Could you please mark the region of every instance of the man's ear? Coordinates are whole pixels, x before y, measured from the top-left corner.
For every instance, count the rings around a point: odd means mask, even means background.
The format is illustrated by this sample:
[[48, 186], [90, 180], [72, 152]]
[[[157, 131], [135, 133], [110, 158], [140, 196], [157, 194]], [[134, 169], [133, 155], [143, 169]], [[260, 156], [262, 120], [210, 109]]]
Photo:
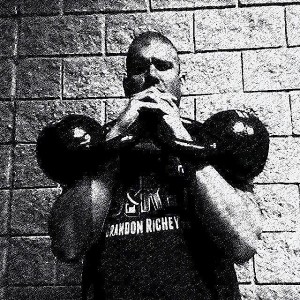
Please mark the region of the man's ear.
[[179, 77], [180, 77], [181, 86], [182, 85], [184, 85], [186, 81], [186, 77], [187, 73], [185, 72], [181, 72]]

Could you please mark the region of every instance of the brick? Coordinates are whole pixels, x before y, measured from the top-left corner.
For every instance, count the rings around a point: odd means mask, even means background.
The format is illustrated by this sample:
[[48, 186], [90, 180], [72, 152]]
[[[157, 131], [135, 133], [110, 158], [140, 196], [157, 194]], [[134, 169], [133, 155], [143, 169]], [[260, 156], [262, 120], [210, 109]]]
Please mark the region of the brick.
[[36, 15], [45, 14], [58, 14], [60, 10], [59, 4], [59, 0], [19, 0], [19, 8], [22, 14], [38, 14]]
[[300, 45], [300, 36], [299, 38], [300, 32], [300, 8], [297, 6], [290, 6], [286, 8], [286, 15], [287, 33], [287, 37], [288, 45], [291, 46], [295, 46]]
[[104, 107], [103, 100], [93, 99], [95, 100], [77, 100], [67, 101], [63, 100], [35, 101], [22, 101], [17, 104], [16, 125], [16, 140], [19, 142], [35, 142], [41, 130], [49, 123], [56, 122], [65, 116], [71, 114], [80, 114], [89, 116], [97, 120], [100, 124], [104, 124]]
[[0, 142], [11, 142], [12, 140], [12, 130], [13, 124], [12, 126], [13, 120], [13, 110], [14, 112], [13, 104], [9, 102], [0, 102], [0, 114], [1, 118], [0, 129]]
[[56, 199], [56, 197], [59, 193], [59, 189], [28, 189], [24, 190], [14, 190], [13, 195], [11, 218], [11, 229], [12, 233], [17, 235], [24, 234], [48, 234], [48, 220], [50, 212], [52, 205]]
[[239, 0], [240, 4], [245, 5], [264, 5], [271, 5], [282, 4], [297, 3], [300, 1], [298, 0]]
[[292, 93], [291, 96], [291, 112], [292, 120], [293, 134], [298, 135], [300, 135], [300, 94], [298, 93]]
[[246, 91], [262, 91], [273, 90], [271, 91], [281, 90], [300, 89], [300, 77], [298, 76], [300, 65], [300, 49], [294, 48], [290, 49], [272, 49], [247, 52], [243, 53], [244, 76], [245, 88]]
[[25, 60], [20, 60], [17, 71], [17, 96], [20, 98], [41, 98], [45, 97], [54, 98], [60, 96], [60, 81], [61, 63], [59, 60], [45, 59], [23, 59]]
[[8, 215], [8, 209], [10, 197], [10, 195], [9, 191], [3, 190], [1, 190], [0, 193], [0, 234], [5, 234], [7, 233]]
[[39, 17], [23, 18], [21, 26], [20, 40], [19, 53], [23, 55], [46, 55], [69, 54], [80, 54], [101, 53], [101, 33], [104, 22], [103, 16], [99, 15], [92, 15], [90, 16], [65, 16], [43, 17]]
[[48, 179], [41, 169], [39, 168], [36, 157], [36, 145], [17, 145], [15, 152], [15, 161], [14, 174], [15, 172], [14, 181], [14, 186], [18, 188], [24, 187], [47, 186], [55, 186], [55, 184], [52, 180]]
[[50, 249], [50, 239], [45, 237], [24, 237], [20, 238], [11, 238], [11, 249], [9, 255], [8, 280], [10, 285], [17, 284], [33, 284], [31, 285], [40, 284], [53, 284], [55, 281], [55, 260]]
[[11, 1], [4, 0], [0, 0], [0, 15], [15, 15], [16, 13], [17, 0], [9, 0]]
[[34, 300], [42, 300], [40, 299], [47, 300], [78, 300], [82, 299], [81, 296], [81, 290], [79, 286], [65, 287], [67, 286], [61, 287], [52, 286], [46, 287], [36, 287], [30, 286], [32, 287], [9, 287], [6, 292], [5, 299], [8, 300], [29, 300], [27, 299]]
[[283, 93], [227, 93], [229, 94], [196, 96], [196, 119], [202, 123], [212, 115], [220, 111], [233, 109], [244, 110], [254, 114], [261, 120], [268, 130], [270, 135], [292, 135], [292, 127], [290, 115], [290, 109], [289, 98], [287, 94]]
[[207, 94], [220, 93], [233, 92], [242, 90], [241, 71], [241, 59], [239, 53], [223, 53], [204, 53], [193, 55], [181, 55], [182, 66], [182, 70], [186, 75], [185, 83], [183, 86], [183, 95], [194, 94]]
[[1, 287], [6, 285], [6, 277], [7, 261], [7, 257], [9, 244], [5, 238], [0, 238], [0, 285]]
[[300, 255], [292, 249], [290, 243], [293, 237], [293, 233], [289, 233], [262, 233], [262, 240], [258, 250], [258, 253], [255, 257], [255, 266], [256, 276], [258, 283], [300, 283]]
[[0, 19], [0, 56], [12, 56], [13, 54], [14, 45], [15, 35], [16, 22], [14, 20], [10, 19]]
[[237, 278], [239, 283], [249, 283], [251, 280], [251, 274], [252, 276], [251, 268], [253, 268], [252, 266], [252, 262], [246, 262], [245, 264], [241, 265], [235, 265], [236, 275], [237, 273]]
[[0, 80], [0, 98], [10, 98], [11, 93], [12, 79], [12, 71], [13, 65], [11, 61], [9, 60], [2, 59], [1, 61], [0, 59], [0, 71], [1, 75]]
[[57, 277], [56, 284], [59, 285], [80, 285], [82, 280], [81, 276], [82, 270], [82, 263], [70, 264], [59, 262], [57, 262], [57, 269], [56, 274], [57, 272]]
[[70, 59], [65, 62], [64, 73], [64, 98], [92, 97], [123, 96], [123, 79], [125, 72], [125, 61], [124, 57], [114, 57], [100, 58], [88, 58]]
[[279, 137], [277, 138], [271, 138], [270, 143], [268, 159], [266, 163], [265, 167], [262, 173], [255, 178], [255, 182], [266, 183], [300, 183], [300, 164], [299, 160], [300, 154], [300, 138], [294, 138], [290, 137], [284, 138]]
[[261, 300], [268, 300], [272, 299], [281, 300], [293, 300], [300, 299], [300, 287], [295, 285], [285, 285], [287, 286], [279, 285], [265, 285], [263, 286], [258, 286], [257, 289], [258, 299]]
[[7, 145], [1, 145], [0, 148], [0, 187], [2, 188], [6, 188], [10, 186], [10, 178], [11, 158], [11, 147]]
[[200, 8], [203, 7], [230, 7], [235, 5], [235, 4], [234, 0], [195, 0], [195, 5], [194, 3], [195, 8], [200, 7]]
[[242, 300], [257, 300], [255, 291], [253, 285], [249, 285], [241, 284], [239, 286], [241, 297]]
[[230, 7], [234, 6], [235, 2], [232, 0], [223, 0], [225, 1], [219, 0], [174, 0], [170, 1], [160, 0], [151, 0], [151, 5], [152, 9], [156, 10], [157, 9], [161, 10], [164, 9], [174, 9], [178, 8], [182, 9], [186, 8], [190, 8], [215, 7]]
[[70, 0], [64, 0], [64, 12], [89, 12], [112, 11], [119, 11], [146, 10], [146, 5], [144, 0], [120, 0], [116, 1], [104, 0], [80, 0], [76, 1]]
[[129, 100], [127, 99], [108, 99], [106, 102], [106, 120], [109, 121], [116, 119], [120, 114], [125, 109], [129, 102]]
[[192, 15], [187, 12], [166, 12], [162, 13], [158, 12], [159, 13], [147, 14], [140, 13], [132, 14], [109, 15], [106, 20], [107, 36], [107, 51], [110, 53], [126, 53], [131, 42], [136, 35], [149, 30], [160, 32], [171, 40], [179, 51], [189, 52], [193, 51], [192, 26]]
[[230, 10], [209, 10], [211, 11], [202, 10], [195, 13], [195, 36], [196, 50], [201, 51], [210, 50], [241, 49], [267, 47], [277, 47], [285, 44], [284, 9], [280, 7], [266, 8], [243, 8], [238, 10], [234, 9]]
[[[158, 9], [167, 9], [182, 8], [180, 9], [187, 8], [194, 8], [195, 6], [195, 0], [174, 0], [170, 1], [162, 0], [151, 0], [151, 8], [155, 10]], [[205, 0], [207, 1], [200, 1], [203, 3], [212, 2], [216, 2], [214, 1], [209, 1]]]
[[262, 229], [265, 231], [289, 231], [296, 230], [296, 226], [299, 214], [299, 190], [297, 185], [289, 185], [277, 184], [275, 185], [256, 185], [254, 189], [254, 193], [258, 196], [257, 199], [259, 207], [263, 217]]

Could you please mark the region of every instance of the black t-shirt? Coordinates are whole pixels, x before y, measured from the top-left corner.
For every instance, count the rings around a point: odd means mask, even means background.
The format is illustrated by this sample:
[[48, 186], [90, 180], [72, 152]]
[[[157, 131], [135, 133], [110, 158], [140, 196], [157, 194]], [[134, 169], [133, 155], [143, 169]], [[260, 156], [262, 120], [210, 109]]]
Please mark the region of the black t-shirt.
[[115, 194], [106, 222], [102, 240], [92, 251], [88, 270], [94, 284], [95, 300], [106, 299], [112, 300], [119, 299], [129, 300], [146, 299], [171, 299], [236, 300], [240, 299], [236, 277], [233, 264], [220, 252], [210, 240], [198, 221], [197, 217], [189, 207], [189, 198], [184, 174], [176, 157], [164, 157], [159, 151], [151, 155], [135, 152], [124, 155], [122, 169], [124, 188]]
[[[167, 155], [152, 146], [143, 150], [131, 151], [124, 151], [121, 157], [121, 172], [120, 189], [115, 193], [105, 225], [102, 239], [99, 244], [94, 246], [86, 256], [83, 285], [83, 291], [92, 282], [95, 300], [105, 299], [110, 300], [172, 299], [226, 300], [241, 300], [233, 264], [214, 244], [201, 224], [199, 218], [194, 211], [188, 190], [186, 175], [177, 156]], [[201, 134], [201, 124], [184, 119], [184, 125], [198, 143], [206, 143], [205, 135]]]

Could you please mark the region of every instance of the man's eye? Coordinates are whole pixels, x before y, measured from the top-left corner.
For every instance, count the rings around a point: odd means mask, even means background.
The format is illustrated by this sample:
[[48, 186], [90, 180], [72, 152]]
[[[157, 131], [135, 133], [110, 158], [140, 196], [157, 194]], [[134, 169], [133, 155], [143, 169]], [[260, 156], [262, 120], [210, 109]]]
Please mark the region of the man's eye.
[[158, 61], [154, 63], [155, 67], [160, 71], [165, 71], [172, 68], [173, 64], [169, 62]]
[[137, 66], [136, 64], [133, 68], [133, 74], [136, 75], [144, 73], [146, 70], [146, 64], [142, 65], [143, 64], [138, 64]]

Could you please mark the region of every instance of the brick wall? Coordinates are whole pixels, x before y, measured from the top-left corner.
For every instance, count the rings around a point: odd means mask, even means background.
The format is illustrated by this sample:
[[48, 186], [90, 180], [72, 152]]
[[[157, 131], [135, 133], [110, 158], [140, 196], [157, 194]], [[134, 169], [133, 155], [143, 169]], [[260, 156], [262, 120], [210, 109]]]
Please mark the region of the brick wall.
[[51, 254], [47, 232], [47, 219], [51, 206], [59, 192], [57, 185], [45, 177], [37, 165], [35, 157], [35, 144], [38, 132], [45, 124], [71, 112], [81, 113], [92, 116], [102, 123], [115, 117], [127, 101], [123, 96], [122, 83], [126, 50], [134, 35], [149, 29], [159, 31], [171, 39], [180, 51], [183, 69], [187, 74], [181, 106], [183, 115], [202, 121], [218, 111], [230, 108], [252, 109], [266, 125], [271, 135], [270, 152], [265, 171], [255, 179], [255, 191], [260, 197], [260, 206], [264, 216], [263, 233], [260, 247], [256, 257], [244, 266], [237, 267], [241, 289], [244, 299], [283, 300], [300, 300], [300, 254], [294, 248], [297, 220], [299, 213], [300, 147], [300, 0], [121, 0], [26, 0], [12, 1], [0, 0], [0, 192], [0, 295], [6, 300], [19, 299], [79, 299], [80, 265], [72, 266], [60, 263]]

